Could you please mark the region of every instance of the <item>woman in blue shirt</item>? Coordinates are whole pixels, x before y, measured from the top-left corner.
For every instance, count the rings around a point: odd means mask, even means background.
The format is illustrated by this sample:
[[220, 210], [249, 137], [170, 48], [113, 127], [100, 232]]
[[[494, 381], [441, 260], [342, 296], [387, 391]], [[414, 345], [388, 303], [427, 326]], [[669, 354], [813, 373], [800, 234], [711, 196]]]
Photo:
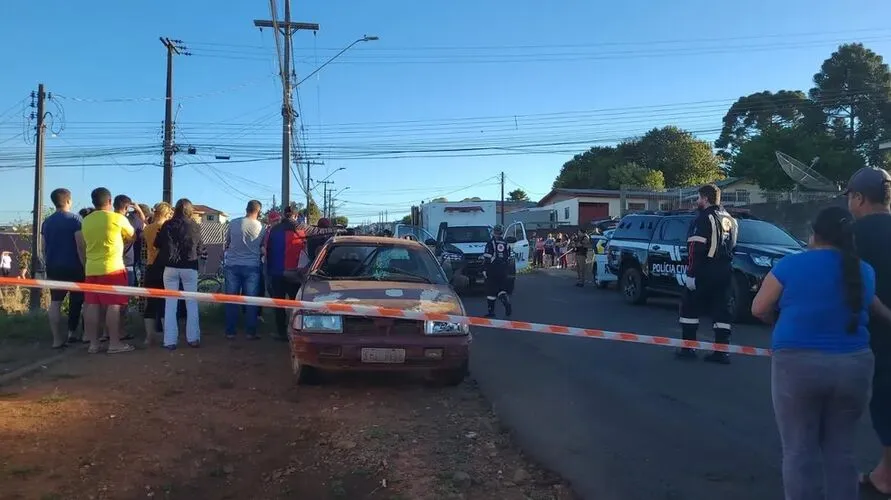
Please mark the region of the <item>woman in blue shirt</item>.
[[752, 314], [767, 322], [775, 322], [772, 345], [772, 398], [783, 449], [783, 475], [786, 500], [859, 499], [858, 473], [854, 459], [853, 444], [856, 426], [868, 403], [874, 363], [867, 327], [870, 310], [887, 321], [888, 312], [875, 296], [875, 274], [873, 268], [859, 259], [855, 252], [851, 214], [841, 207], [830, 207], [818, 213], [807, 252], [785, 257], [774, 265], [753, 302]]

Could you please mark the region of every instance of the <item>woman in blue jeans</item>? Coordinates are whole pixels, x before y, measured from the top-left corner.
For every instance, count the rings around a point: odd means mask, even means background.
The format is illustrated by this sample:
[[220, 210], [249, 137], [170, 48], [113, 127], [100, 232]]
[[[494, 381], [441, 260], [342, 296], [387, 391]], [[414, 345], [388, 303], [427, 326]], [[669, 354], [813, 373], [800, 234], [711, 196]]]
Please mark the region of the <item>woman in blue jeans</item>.
[[852, 230], [853, 216], [843, 208], [831, 207], [820, 212], [814, 223], [808, 251], [785, 257], [774, 265], [753, 302], [752, 314], [767, 322], [774, 322], [771, 389], [774, 409], [783, 451], [783, 481], [786, 500], [855, 500], [859, 498], [859, 483], [853, 448], [856, 426], [868, 403], [874, 363], [867, 327], [870, 311], [887, 321], [888, 312], [875, 296], [875, 274], [873, 268], [856, 256]]

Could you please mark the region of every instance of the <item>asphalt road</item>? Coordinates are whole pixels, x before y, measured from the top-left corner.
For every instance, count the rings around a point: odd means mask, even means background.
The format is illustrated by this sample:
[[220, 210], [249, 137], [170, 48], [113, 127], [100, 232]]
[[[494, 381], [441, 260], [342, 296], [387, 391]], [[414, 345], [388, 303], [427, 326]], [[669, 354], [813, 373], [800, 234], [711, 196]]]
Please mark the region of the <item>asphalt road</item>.
[[[525, 451], [545, 466], [566, 477], [584, 499], [684, 499], [781, 499], [780, 447], [771, 405], [768, 359], [737, 355], [730, 366], [674, 360], [672, 348], [491, 329], [477, 329], [474, 333], [472, 372], [503, 422], [510, 428]], [[616, 290], [576, 289], [571, 273], [548, 270], [520, 277], [514, 294], [514, 319], [658, 335], [678, 337], [677, 303], [665, 298], [645, 306], [626, 305]], [[769, 347], [770, 329], [759, 325], [742, 325], [735, 327], [733, 343]], [[858, 457], [864, 468], [878, 458], [878, 449], [866, 419], [858, 436]], [[472, 315], [485, 314], [485, 297], [467, 297], [464, 303]], [[700, 333], [709, 340], [712, 332], [703, 324]]]

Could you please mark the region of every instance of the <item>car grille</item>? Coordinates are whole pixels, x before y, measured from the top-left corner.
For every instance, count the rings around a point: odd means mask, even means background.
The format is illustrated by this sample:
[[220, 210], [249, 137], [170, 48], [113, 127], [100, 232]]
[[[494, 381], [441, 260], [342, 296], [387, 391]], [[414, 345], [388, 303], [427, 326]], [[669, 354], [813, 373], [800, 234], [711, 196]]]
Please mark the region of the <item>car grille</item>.
[[381, 318], [351, 317], [344, 317], [344, 334], [370, 335], [389, 336], [415, 336], [424, 334], [424, 322], [416, 320]]

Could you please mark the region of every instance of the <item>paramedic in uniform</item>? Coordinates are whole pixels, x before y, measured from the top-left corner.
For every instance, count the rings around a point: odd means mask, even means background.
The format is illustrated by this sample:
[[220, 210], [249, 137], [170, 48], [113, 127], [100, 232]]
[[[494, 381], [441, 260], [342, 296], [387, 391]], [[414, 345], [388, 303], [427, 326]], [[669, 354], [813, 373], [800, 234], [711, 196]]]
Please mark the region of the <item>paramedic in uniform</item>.
[[510, 317], [512, 310], [507, 290], [509, 270], [511, 263], [511, 248], [503, 236], [503, 227], [497, 224], [493, 230], [493, 236], [486, 245], [483, 257], [485, 261], [485, 283], [487, 296], [488, 312], [487, 317], [494, 317], [496, 301], [500, 299], [504, 306], [506, 316]]
[[[680, 311], [680, 320], [683, 340], [695, 341], [701, 315], [708, 315], [712, 318], [716, 344], [729, 344], [731, 334], [730, 315], [727, 305], [727, 296], [731, 283], [733, 254], [738, 234], [738, 224], [720, 205], [720, 190], [714, 184], [700, 187], [698, 201], [699, 213], [691, 225], [688, 238], [689, 256]], [[705, 361], [728, 364], [730, 359], [726, 352], [715, 351], [705, 357]], [[695, 350], [681, 347], [676, 354], [681, 358], [696, 358]]]

